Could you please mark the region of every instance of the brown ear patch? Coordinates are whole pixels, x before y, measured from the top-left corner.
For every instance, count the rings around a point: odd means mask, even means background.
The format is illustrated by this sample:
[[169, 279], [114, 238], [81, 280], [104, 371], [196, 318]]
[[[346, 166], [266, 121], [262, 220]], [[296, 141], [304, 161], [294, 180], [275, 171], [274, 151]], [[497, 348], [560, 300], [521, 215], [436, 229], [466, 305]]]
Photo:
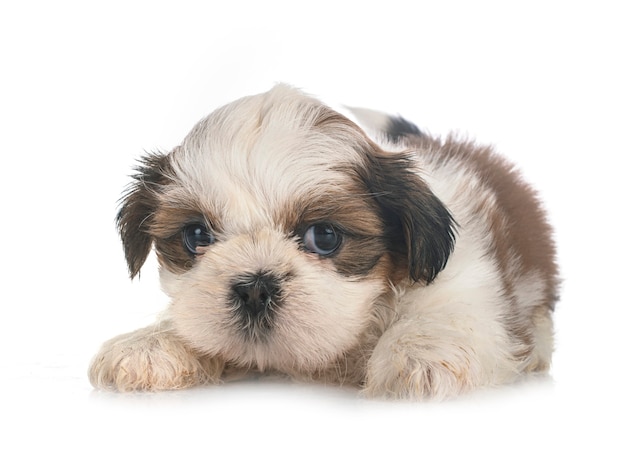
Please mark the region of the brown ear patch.
[[386, 223], [386, 237], [390, 251], [401, 257], [408, 270], [408, 276], [415, 281], [432, 282], [447, 263], [455, 245], [455, 221], [446, 207], [433, 193], [428, 186], [419, 176], [409, 155], [404, 153], [387, 153], [374, 149], [374, 153], [368, 156], [370, 163], [362, 171], [362, 178], [381, 207], [382, 216]]
[[121, 200], [121, 205], [117, 217], [117, 225], [123, 245], [130, 276], [133, 279], [139, 272], [151, 249], [153, 240], [150, 231], [154, 216], [159, 204], [158, 195], [161, 187], [170, 181], [170, 165], [168, 155], [157, 153], [152, 153], [142, 158], [133, 176], [133, 180]]

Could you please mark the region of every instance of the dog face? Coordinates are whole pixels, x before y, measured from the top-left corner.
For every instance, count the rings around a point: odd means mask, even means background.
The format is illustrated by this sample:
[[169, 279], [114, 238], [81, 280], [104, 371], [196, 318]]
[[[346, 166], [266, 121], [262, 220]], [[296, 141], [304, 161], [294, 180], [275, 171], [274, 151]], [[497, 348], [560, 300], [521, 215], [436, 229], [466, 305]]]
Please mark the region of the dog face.
[[237, 365], [268, 369], [310, 371], [320, 369], [357, 344], [381, 304], [381, 298], [401, 281], [431, 282], [445, 265], [454, 243], [452, 216], [420, 178], [408, 153], [385, 153], [354, 123], [326, 106], [286, 86], [278, 86], [267, 93], [242, 99], [219, 109], [196, 125], [181, 145], [168, 154], [155, 154], [145, 157], [124, 199], [117, 219], [131, 276], [136, 276], [153, 246], [161, 267], [162, 286], [172, 300], [169, 313], [178, 334], [196, 350]]

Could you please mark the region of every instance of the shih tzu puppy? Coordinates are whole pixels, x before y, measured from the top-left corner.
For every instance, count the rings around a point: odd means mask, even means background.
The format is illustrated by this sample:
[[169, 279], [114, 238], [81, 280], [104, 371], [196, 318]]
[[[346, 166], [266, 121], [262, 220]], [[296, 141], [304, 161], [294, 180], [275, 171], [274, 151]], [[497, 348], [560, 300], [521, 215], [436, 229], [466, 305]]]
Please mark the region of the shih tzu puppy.
[[171, 153], [146, 155], [121, 203], [117, 222], [131, 276], [135, 277], [153, 248], [158, 258], [162, 287], [172, 302], [156, 324], [106, 341], [90, 366], [90, 381], [98, 388], [123, 391], [178, 389], [217, 382], [249, 372], [277, 372], [294, 378], [359, 386], [367, 396], [416, 399], [449, 397], [481, 387], [509, 382], [526, 373], [548, 370], [553, 348], [552, 314], [557, 296], [557, 270], [550, 228], [536, 194], [509, 163], [489, 148], [454, 139], [433, 139], [402, 118], [356, 109], [346, 116], [288, 86], [279, 85], [266, 93], [241, 99], [219, 109], [201, 121]]

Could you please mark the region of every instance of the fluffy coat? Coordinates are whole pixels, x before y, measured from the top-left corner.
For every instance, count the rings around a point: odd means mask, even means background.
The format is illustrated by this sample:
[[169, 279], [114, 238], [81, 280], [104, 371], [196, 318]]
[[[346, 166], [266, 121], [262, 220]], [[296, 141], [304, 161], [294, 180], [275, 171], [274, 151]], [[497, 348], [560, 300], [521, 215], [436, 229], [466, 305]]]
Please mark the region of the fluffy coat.
[[365, 110], [352, 110], [357, 123], [311, 97], [283, 84], [266, 93], [241, 99], [217, 110], [197, 124], [180, 146], [169, 153], [145, 156], [124, 198], [117, 220], [131, 276], [137, 275], [152, 248], [158, 255], [162, 287], [172, 300], [162, 319], [152, 326], [107, 341], [92, 362], [89, 375], [94, 387], [123, 391], [175, 389], [219, 382], [238, 372], [277, 371], [295, 378], [357, 385], [369, 396], [416, 399], [449, 397], [481, 387], [509, 382], [524, 373], [548, 370], [553, 348], [552, 315], [557, 297], [558, 274], [551, 230], [536, 194], [509, 162], [489, 149], [450, 137], [444, 140], [429, 137], [407, 121]]

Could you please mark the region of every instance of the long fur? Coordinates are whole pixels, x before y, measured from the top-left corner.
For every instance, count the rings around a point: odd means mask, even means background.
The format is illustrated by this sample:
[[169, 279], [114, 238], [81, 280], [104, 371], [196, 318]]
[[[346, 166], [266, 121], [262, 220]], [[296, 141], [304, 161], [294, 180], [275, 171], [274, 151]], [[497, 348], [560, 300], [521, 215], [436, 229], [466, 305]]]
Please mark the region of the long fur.
[[[316, 100], [288, 86], [278, 85], [267, 93], [236, 100], [200, 121], [178, 148], [168, 153], [145, 156], [122, 202], [117, 220], [132, 278], [137, 275], [152, 247], [159, 258], [162, 287], [172, 299], [164, 318], [151, 327], [107, 341], [92, 363], [89, 376], [95, 387], [122, 391], [173, 389], [218, 382], [229, 374], [250, 371], [279, 371], [292, 377], [358, 385], [369, 396], [418, 399], [448, 397], [480, 387], [510, 382], [524, 373], [548, 370], [552, 352], [552, 313], [557, 297], [558, 274], [550, 228], [535, 192], [526, 184], [512, 165], [488, 148], [450, 138], [442, 140], [427, 136], [408, 121], [365, 110], [352, 110], [359, 125]], [[309, 237], [318, 232], [330, 236], [330, 252], [311, 251]], [[182, 238], [208, 233], [194, 253]]]

